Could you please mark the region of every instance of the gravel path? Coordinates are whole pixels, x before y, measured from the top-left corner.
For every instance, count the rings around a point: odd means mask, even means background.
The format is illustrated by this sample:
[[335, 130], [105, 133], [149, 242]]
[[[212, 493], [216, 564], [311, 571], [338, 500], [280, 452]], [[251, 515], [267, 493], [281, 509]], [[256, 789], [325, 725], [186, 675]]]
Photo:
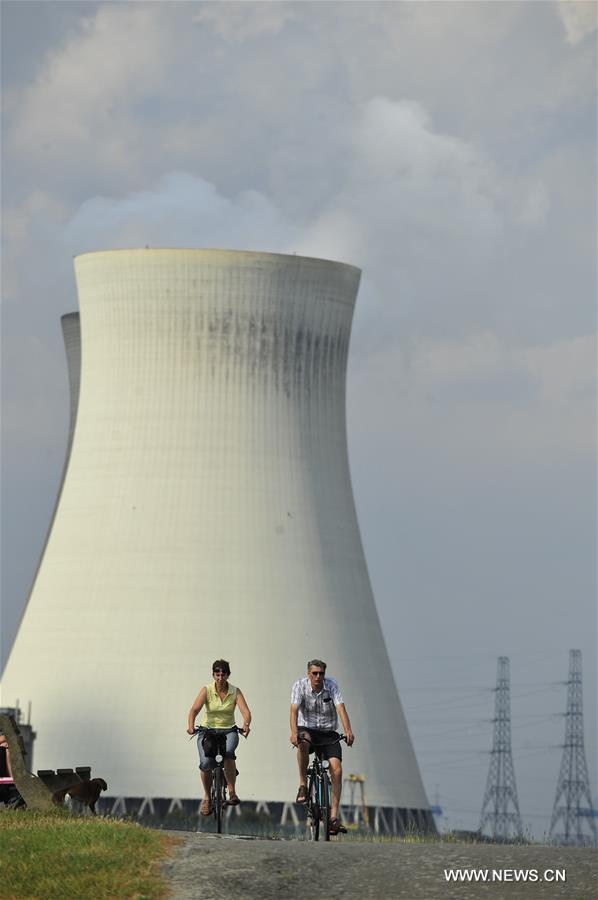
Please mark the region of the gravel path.
[[[284, 900], [288, 898], [360, 900], [393, 900], [398, 897], [407, 900], [503, 900], [561, 900], [594, 900], [598, 895], [598, 870], [596, 852], [588, 849], [533, 846], [508, 846], [432, 843], [426, 844], [378, 843], [353, 840], [314, 844], [302, 841], [278, 841], [194, 833], [185, 835], [175, 858], [165, 863], [163, 868], [176, 900]], [[502, 870], [535, 869], [541, 879], [546, 870], [566, 869], [566, 883], [518, 883], [513, 881], [498, 883], [447, 883], [443, 871], [450, 868]]]

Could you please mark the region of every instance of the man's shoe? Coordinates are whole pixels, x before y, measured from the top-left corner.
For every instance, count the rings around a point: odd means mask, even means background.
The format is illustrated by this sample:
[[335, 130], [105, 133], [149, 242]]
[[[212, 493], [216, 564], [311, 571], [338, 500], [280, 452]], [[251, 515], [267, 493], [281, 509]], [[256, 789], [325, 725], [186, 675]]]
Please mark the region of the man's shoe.
[[200, 814], [203, 816], [209, 816], [212, 812], [211, 804], [209, 799], [204, 799], [201, 804], [200, 809]]
[[239, 805], [240, 801], [236, 793], [231, 793], [229, 796], [228, 801], [228, 805], [233, 806]]
[[303, 784], [299, 786], [296, 798], [297, 803], [307, 803], [307, 786]]
[[338, 818], [334, 818], [329, 821], [329, 834], [332, 836], [336, 835], [340, 833], [347, 833], [347, 829], [343, 826]]

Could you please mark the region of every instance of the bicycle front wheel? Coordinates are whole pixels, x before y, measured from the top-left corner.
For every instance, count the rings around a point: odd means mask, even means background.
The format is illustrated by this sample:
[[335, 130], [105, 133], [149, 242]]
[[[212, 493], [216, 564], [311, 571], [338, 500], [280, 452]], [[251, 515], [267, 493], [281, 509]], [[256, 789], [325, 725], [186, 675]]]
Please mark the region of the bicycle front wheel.
[[330, 841], [330, 836], [329, 828], [330, 824], [330, 799], [331, 783], [327, 772], [323, 772], [320, 784], [320, 819], [325, 841]]
[[314, 841], [319, 841], [320, 825], [319, 786], [317, 776], [313, 772], [309, 781], [308, 790], [307, 811], [309, 835], [310, 839]]
[[213, 780], [213, 807], [217, 830], [218, 835], [222, 833], [223, 807], [223, 770], [218, 766], [214, 769]]

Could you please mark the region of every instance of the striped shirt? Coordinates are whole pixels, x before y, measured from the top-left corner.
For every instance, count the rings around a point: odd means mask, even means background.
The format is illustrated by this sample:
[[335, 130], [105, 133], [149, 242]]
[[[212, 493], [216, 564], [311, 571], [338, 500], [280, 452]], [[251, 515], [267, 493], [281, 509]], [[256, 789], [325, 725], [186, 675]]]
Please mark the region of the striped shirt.
[[312, 728], [325, 731], [330, 730], [336, 730], [338, 722], [336, 707], [344, 702], [336, 679], [325, 677], [322, 688], [319, 693], [313, 690], [307, 676], [296, 681], [292, 688], [291, 695], [291, 703], [298, 706], [298, 726]]

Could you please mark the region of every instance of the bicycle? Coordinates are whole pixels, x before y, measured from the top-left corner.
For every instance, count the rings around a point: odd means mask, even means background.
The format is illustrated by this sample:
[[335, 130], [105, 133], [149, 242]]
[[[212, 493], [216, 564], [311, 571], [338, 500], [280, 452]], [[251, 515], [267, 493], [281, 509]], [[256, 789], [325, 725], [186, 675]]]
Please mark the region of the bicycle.
[[[342, 734], [335, 740], [319, 744], [314, 743], [300, 734], [300, 740], [311, 744], [314, 750], [314, 757], [307, 770], [308, 779], [307, 792], [307, 815], [311, 840], [318, 841], [320, 836], [320, 823], [322, 827], [325, 841], [330, 841], [330, 804], [331, 782], [329, 771], [330, 764], [328, 759], [323, 759], [322, 754], [323, 749], [342, 740], [346, 742], [346, 736]], [[338, 831], [346, 833], [346, 829], [341, 827]]]
[[199, 734], [205, 734], [212, 735], [215, 740], [215, 750], [214, 757], [216, 764], [212, 772], [212, 782], [210, 792], [210, 804], [215, 820], [218, 835], [222, 833], [222, 825], [224, 809], [229, 805], [227, 798], [227, 782], [224, 770], [224, 762], [226, 747], [226, 735], [232, 731], [243, 734], [243, 729], [236, 726], [225, 731], [201, 726], [195, 729], [191, 739]]

